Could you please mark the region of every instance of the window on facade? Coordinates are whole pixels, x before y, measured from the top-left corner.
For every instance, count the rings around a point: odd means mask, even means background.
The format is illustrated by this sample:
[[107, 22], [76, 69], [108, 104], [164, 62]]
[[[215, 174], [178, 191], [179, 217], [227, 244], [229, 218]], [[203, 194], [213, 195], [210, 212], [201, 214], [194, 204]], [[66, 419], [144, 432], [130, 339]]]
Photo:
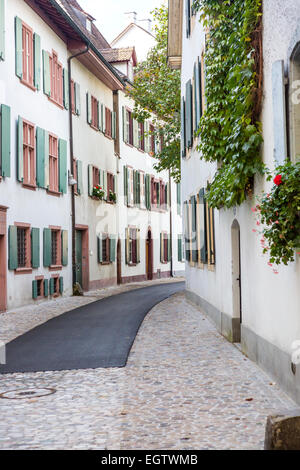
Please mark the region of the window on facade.
[[76, 114], [75, 99], [75, 83], [73, 79], [71, 81], [71, 105], [72, 113], [75, 114]]
[[53, 52], [52, 56], [49, 57], [50, 63], [51, 85], [51, 89], [50, 98], [56, 103], [61, 106], [63, 106], [63, 69], [62, 64], [58, 62], [58, 58], [57, 53]]
[[154, 132], [155, 130], [153, 125], [151, 123], [150, 125], [150, 150], [152, 155], [156, 154], [155, 153], [155, 136]]
[[109, 195], [110, 191], [114, 193], [115, 192], [114, 183], [114, 175], [109, 173], [107, 173], [107, 190]]
[[133, 145], [133, 122], [132, 113], [128, 110], [126, 110], [126, 125], [127, 139], [127, 143], [131, 145]]
[[51, 265], [54, 266], [60, 266], [62, 262], [61, 257], [61, 231], [58, 229], [52, 229], [51, 232]]
[[106, 126], [105, 131], [105, 135], [109, 137], [112, 137], [112, 112], [107, 108], [105, 108], [105, 122]]
[[91, 125], [98, 130], [99, 128], [98, 112], [98, 108], [99, 104], [97, 99], [96, 98], [92, 96], [91, 99], [91, 119], [92, 117]]
[[28, 256], [29, 255], [28, 250], [28, 241], [29, 231], [27, 228], [19, 227], [17, 229], [17, 240], [18, 262], [18, 268], [22, 268], [27, 267], [29, 263]]
[[137, 230], [135, 229], [130, 229], [129, 232], [129, 259], [130, 263], [135, 264], [137, 263]]
[[166, 196], [165, 191], [166, 185], [162, 182], [160, 182], [160, 204], [161, 208], [165, 209], [164, 208], [165, 204], [165, 194]]
[[97, 167], [93, 167], [93, 187], [98, 186], [100, 181], [100, 171]]
[[23, 183], [30, 185], [35, 185], [36, 180], [35, 159], [35, 130], [34, 126], [28, 123], [23, 120]]
[[164, 234], [164, 238], [163, 239], [164, 246], [163, 259], [165, 263], [168, 262], [168, 236], [165, 232]]
[[33, 30], [23, 23], [22, 26], [22, 48], [23, 46], [22, 55], [22, 81], [32, 87], [34, 86], [34, 64], [33, 41]]
[[44, 295], [44, 280], [42, 279], [38, 279], [37, 282], [37, 297], [43, 297]]
[[49, 190], [51, 191], [58, 192], [58, 139], [57, 137], [49, 134]]
[[138, 126], [138, 132], [139, 144], [139, 148], [140, 150], [145, 151], [145, 138], [144, 127], [144, 123], [139, 123]]
[[[73, 176], [76, 181], [78, 180], [77, 169], [77, 161], [74, 157], [73, 160]], [[77, 182], [74, 186], [74, 193], [77, 194], [78, 194], [78, 186]]]
[[110, 240], [107, 234], [102, 240], [102, 262], [105, 263], [109, 263], [110, 261]]
[[215, 265], [215, 234], [214, 213], [214, 209], [210, 207], [207, 204], [206, 208], [207, 212], [207, 242], [208, 264], [210, 265]]
[[141, 208], [145, 209], [146, 207], [146, 196], [145, 179], [145, 175], [144, 173], [140, 173], [140, 194]]

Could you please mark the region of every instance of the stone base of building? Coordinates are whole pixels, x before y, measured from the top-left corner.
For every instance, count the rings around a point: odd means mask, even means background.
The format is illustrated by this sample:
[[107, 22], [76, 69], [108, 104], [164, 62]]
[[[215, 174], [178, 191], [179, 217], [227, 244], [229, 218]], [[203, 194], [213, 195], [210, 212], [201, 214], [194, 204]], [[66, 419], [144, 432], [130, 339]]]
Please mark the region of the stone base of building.
[[117, 278], [111, 278], [109, 279], [103, 279], [91, 281], [89, 283], [89, 290], [93, 290], [100, 289], [117, 285]]
[[235, 343], [240, 341], [241, 337], [240, 318], [233, 318], [227, 314], [223, 313], [214, 306], [193, 292], [188, 290], [185, 291], [187, 300], [188, 300], [200, 307], [203, 312], [209, 317], [210, 317], [219, 332], [231, 342]]
[[[126, 276], [122, 277], [122, 282], [120, 283], [124, 284], [136, 282], [143, 282], [148, 280], [146, 274], [144, 274], [140, 275]], [[172, 277], [171, 276], [171, 272], [169, 271], [161, 272], [157, 271], [159, 272], [153, 273], [152, 279], [155, 280]]]
[[291, 354], [284, 351], [258, 335], [246, 326], [240, 324], [239, 318], [233, 318], [219, 310], [214, 306], [193, 292], [185, 290], [187, 300], [197, 305], [214, 323], [218, 332], [231, 342], [241, 342], [242, 352], [251, 360], [257, 363], [264, 371], [268, 373], [279, 386], [296, 402], [300, 405], [300, 366], [293, 366], [295, 375], [292, 370]]
[[182, 270], [178, 271], [174, 271], [173, 273], [173, 277], [185, 277], [185, 270], [180, 271]]

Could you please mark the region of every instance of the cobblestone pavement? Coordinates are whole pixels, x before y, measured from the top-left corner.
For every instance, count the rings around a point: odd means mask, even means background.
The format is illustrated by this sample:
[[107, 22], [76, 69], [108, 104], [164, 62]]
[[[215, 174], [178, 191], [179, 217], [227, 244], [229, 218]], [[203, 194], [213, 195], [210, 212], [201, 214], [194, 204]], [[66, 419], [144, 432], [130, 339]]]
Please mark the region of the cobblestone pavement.
[[276, 410], [293, 409], [297, 406], [257, 366], [242, 355], [240, 351], [218, 334], [213, 326], [198, 309], [186, 301], [183, 294], [176, 294], [155, 307], [146, 318], [137, 337], [126, 368], [20, 374], [0, 376], [0, 393], [16, 389], [20, 391], [25, 389], [51, 387], [56, 389], [56, 393], [41, 398], [31, 397], [16, 400], [0, 398], [0, 449], [201, 449], [262, 449], [266, 416]]

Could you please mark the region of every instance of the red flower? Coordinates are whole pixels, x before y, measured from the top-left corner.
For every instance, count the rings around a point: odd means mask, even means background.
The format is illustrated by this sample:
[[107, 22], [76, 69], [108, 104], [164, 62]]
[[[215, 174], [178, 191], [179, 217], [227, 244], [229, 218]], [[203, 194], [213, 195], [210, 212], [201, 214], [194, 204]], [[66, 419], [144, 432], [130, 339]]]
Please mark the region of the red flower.
[[274, 179], [274, 184], [278, 186], [279, 186], [283, 183], [282, 178], [282, 176], [281, 175], [277, 175]]

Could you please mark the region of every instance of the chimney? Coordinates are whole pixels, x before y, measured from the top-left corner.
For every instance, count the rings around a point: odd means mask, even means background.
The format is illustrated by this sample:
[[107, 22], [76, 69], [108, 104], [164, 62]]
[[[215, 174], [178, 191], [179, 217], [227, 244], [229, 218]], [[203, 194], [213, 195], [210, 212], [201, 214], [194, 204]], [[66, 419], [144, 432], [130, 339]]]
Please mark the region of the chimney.
[[137, 13], [135, 12], [127, 12], [124, 14], [128, 17], [129, 23], [133, 23], [136, 24], [137, 20]]
[[145, 28], [143, 25], [144, 29], [145, 29], [150, 33], [152, 33], [152, 20], [150, 19], [144, 19], [142, 20], [138, 20], [138, 22], [146, 22]]

